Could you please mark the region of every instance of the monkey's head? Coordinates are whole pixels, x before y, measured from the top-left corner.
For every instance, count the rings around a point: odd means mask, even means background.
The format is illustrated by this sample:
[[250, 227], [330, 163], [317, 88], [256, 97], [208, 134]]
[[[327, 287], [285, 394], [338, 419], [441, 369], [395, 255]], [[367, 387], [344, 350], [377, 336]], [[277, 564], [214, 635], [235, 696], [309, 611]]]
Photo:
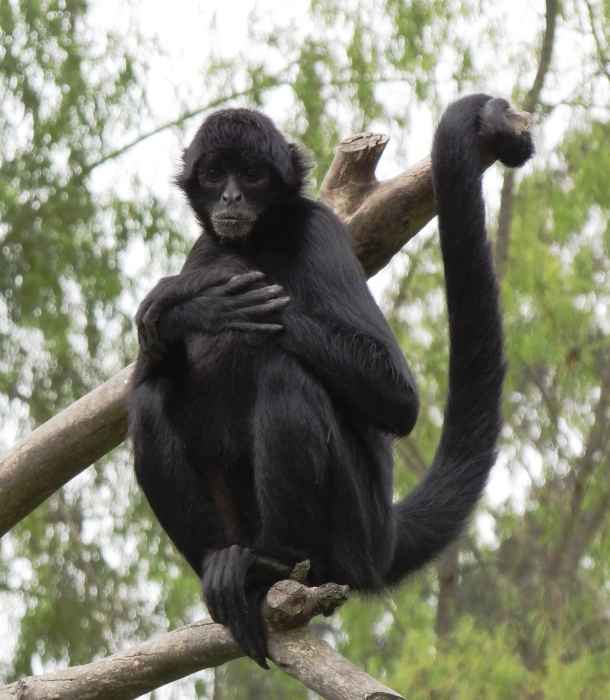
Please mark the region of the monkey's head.
[[246, 109], [222, 109], [208, 116], [183, 154], [182, 170], [175, 181], [185, 194], [206, 232], [224, 240], [244, 240], [251, 234], [257, 220], [274, 205], [285, 202], [301, 193], [308, 167], [303, 153], [293, 144], [289, 144], [270, 119], [257, 111]]

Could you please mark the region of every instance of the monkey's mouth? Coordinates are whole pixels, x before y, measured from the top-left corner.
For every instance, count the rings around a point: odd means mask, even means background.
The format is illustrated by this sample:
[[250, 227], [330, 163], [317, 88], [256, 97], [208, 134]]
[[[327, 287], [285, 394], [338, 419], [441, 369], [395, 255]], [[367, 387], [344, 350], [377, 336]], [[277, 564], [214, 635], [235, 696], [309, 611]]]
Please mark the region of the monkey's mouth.
[[247, 217], [243, 217], [231, 215], [224, 215], [220, 216], [214, 216], [213, 219], [214, 222], [229, 223], [249, 223], [249, 224], [253, 223], [253, 219]]
[[221, 238], [227, 238], [234, 239], [247, 237], [253, 227], [255, 220], [248, 217], [232, 215], [218, 215], [211, 218], [216, 232]]

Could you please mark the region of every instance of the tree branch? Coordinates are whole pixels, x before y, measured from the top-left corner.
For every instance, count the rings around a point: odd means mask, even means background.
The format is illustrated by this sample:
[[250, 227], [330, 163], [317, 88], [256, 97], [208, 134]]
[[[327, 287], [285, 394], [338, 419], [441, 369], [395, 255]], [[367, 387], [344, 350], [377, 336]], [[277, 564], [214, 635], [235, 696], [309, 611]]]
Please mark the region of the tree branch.
[[610, 61], [606, 49], [603, 44], [600, 36], [597, 30], [595, 13], [589, 0], [585, 0], [585, 4], [587, 9], [591, 30], [596, 48], [596, 52], [602, 73], [610, 80]]
[[332, 208], [348, 226], [353, 240], [354, 249], [369, 277], [382, 269], [401, 248], [408, 241], [434, 217], [436, 210], [432, 182], [431, 163], [429, 158], [416, 164], [400, 175], [380, 183], [375, 177], [375, 168], [388, 142], [388, 137], [378, 134], [364, 133], [349, 137], [341, 142], [337, 148], [335, 157], [321, 186], [320, 199]]
[[455, 615], [455, 599], [458, 587], [459, 572], [460, 566], [459, 558], [460, 550], [460, 541], [455, 541], [443, 552], [436, 565], [439, 588], [435, 624], [435, 630], [439, 640], [446, 640], [451, 632]]
[[[533, 83], [524, 100], [524, 109], [529, 112], [534, 113], [537, 109], [546, 77], [550, 68], [555, 40], [555, 33], [559, 8], [559, 0], [546, 0], [546, 15], [545, 26], [537, 71]], [[514, 199], [515, 171], [511, 169], [504, 172], [496, 238], [496, 264], [499, 277], [503, 277], [508, 263]]]
[[610, 489], [598, 495], [599, 501], [596, 506], [585, 512], [583, 506], [584, 501], [597, 468], [604, 463], [603, 457], [608, 443], [608, 417], [610, 406], [610, 364], [600, 370], [600, 395], [594, 411], [594, 419], [585, 444], [584, 452], [570, 472], [572, 493], [569, 510], [565, 515], [556, 546], [549, 559], [549, 576], [553, 579], [572, 575], [586, 548], [602, 523], [610, 506]]
[[[77, 177], [81, 179], [89, 175], [93, 170], [109, 161], [122, 156], [134, 147], [154, 136], [164, 131], [178, 127], [194, 117], [239, 98], [252, 96], [253, 92], [260, 86], [249, 86], [248, 88], [218, 97], [206, 104], [182, 114], [178, 117], [162, 124], [140, 135], [131, 141], [107, 153], [84, 167], [83, 171]], [[291, 62], [268, 79], [265, 89], [277, 88], [288, 83], [288, 78], [282, 78], [293, 66], [295, 62]]]
[[[70, 479], [122, 442], [126, 435], [126, 399], [132, 370], [131, 365], [41, 426], [6, 454], [0, 461], [0, 537]], [[367, 274], [371, 275], [388, 263], [393, 255], [435, 215], [436, 208], [433, 191], [430, 159], [425, 159], [394, 178], [381, 182], [376, 180], [374, 170], [387, 142], [387, 137], [376, 134], [361, 134], [347, 138], [339, 144], [335, 158], [322, 185], [321, 198], [330, 205], [347, 225], [353, 238], [355, 251]], [[515, 129], [522, 129], [522, 124], [515, 122]]]
[[0, 461], [0, 537], [53, 493], [84, 469], [123, 441], [127, 432], [126, 396], [132, 369], [131, 364], [112, 378], [43, 424], [15, 446]]
[[[25, 678], [0, 689], [0, 700], [48, 700], [55, 697], [64, 700], [128, 700], [200, 670], [218, 666], [243, 655], [226, 627], [214, 623], [201, 621], [164, 634], [155, 639], [136, 646], [127, 651], [84, 665], [39, 676]], [[347, 600], [347, 587], [330, 584], [311, 589], [294, 580], [277, 582], [268, 593], [264, 614], [270, 628], [269, 643], [271, 658], [282, 669], [327, 700], [399, 700], [402, 696], [382, 685], [346, 660], [324, 641], [317, 638], [301, 626], [320, 613], [329, 614]]]

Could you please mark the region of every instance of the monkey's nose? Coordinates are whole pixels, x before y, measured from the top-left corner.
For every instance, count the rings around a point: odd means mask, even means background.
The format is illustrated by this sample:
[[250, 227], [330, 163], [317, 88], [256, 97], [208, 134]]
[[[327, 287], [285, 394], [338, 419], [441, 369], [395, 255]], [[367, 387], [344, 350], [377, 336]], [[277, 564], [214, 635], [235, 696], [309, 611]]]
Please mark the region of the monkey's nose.
[[222, 199], [225, 204], [232, 204], [239, 203], [242, 199], [242, 194], [239, 190], [233, 191], [226, 190], [222, 195]]

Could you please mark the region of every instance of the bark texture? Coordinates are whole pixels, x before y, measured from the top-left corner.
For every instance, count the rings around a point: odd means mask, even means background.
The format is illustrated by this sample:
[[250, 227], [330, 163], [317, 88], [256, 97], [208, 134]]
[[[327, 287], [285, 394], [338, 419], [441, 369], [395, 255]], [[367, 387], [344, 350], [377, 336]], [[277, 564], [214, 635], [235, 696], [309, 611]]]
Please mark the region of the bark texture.
[[15, 446], [0, 459], [0, 537], [36, 507], [86, 467], [93, 463], [123, 441], [127, 432], [126, 395], [132, 369], [131, 365], [42, 425]]
[[[0, 689], [0, 700], [130, 700], [161, 686], [200, 670], [217, 666], [243, 655], [225, 626], [201, 621], [167, 633], [123, 652], [95, 662], [40, 676], [24, 678]], [[401, 695], [387, 688], [347, 661], [325, 642], [315, 637], [306, 628], [292, 629], [308, 622], [313, 616], [321, 613], [329, 614], [347, 599], [347, 587], [329, 583], [317, 588], [309, 588], [296, 581], [280, 581], [269, 591], [266, 602], [265, 616], [270, 628], [270, 651], [273, 661], [285, 671], [327, 700], [367, 700], [400, 699]]]

